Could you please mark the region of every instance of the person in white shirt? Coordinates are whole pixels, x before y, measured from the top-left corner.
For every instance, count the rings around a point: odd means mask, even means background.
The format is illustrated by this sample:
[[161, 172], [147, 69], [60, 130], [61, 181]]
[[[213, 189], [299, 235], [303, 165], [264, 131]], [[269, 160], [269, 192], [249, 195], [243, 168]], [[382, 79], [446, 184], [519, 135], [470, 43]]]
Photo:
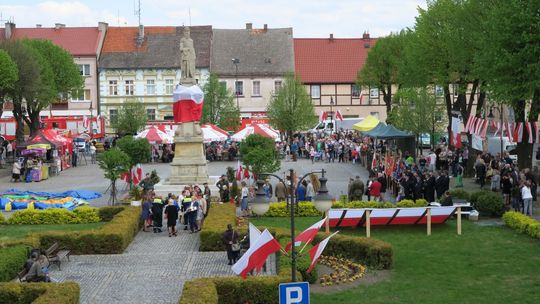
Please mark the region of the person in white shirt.
[[436, 168], [436, 159], [437, 157], [434, 151], [431, 151], [429, 155], [428, 154], [429, 161], [429, 165], [428, 169], [430, 172], [434, 172]]
[[97, 150], [94, 143], [92, 143], [91, 142], [90, 147], [91, 163], [94, 164], [96, 163], [96, 150]]
[[529, 181], [526, 181], [523, 185], [521, 189], [521, 193], [523, 202], [523, 214], [532, 216], [533, 215], [532, 206], [532, 195], [530, 186], [531, 186]]

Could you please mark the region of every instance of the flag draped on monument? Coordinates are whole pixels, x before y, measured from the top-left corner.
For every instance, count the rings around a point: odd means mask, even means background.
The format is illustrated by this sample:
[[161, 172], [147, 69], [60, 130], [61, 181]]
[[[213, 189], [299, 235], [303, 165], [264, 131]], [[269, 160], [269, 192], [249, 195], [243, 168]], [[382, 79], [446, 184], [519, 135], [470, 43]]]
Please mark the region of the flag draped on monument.
[[188, 86], [178, 85], [175, 90], [173, 94], [173, 98], [174, 102], [173, 106], [174, 122], [187, 122], [200, 121], [202, 115], [203, 103], [203, 97], [204, 95], [201, 89], [196, 85]]

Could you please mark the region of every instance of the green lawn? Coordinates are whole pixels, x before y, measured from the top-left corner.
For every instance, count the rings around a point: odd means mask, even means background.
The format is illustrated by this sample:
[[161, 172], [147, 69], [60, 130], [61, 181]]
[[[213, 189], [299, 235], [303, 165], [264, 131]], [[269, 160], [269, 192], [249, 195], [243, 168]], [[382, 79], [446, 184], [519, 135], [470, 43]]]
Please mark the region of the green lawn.
[[[312, 303], [468, 303], [540, 303], [540, 242], [501, 226], [481, 226], [467, 221], [463, 221], [463, 234], [458, 237], [454, 220], [442, 225], [434, 225], [431, 237], [426, 236], [424, 226], [372, 227], [372, 237], [392, 243], [394, 251], [394, 262], [393, 273], [388, 281], [336, 293], [312, 294]], [[290, 227], [288, 218], [262, 218], [251, 221], [260, 228], [266, 226]], [[319, 218], [298, 218], [296, 222], [299, 230], [304, 229], [316, 222]], [[361, 236], [365, 235], [364, 229], [351, 230], [343, 229], [340, 233]]]
[[52, 231], [76, 231], [96, 229], [100, 228], [104, 223], [100, 222], [101, 223], [81, 224], [76, 224], [54, 225], [0, 225], [0, 241], [12, 240], [25, 238], [28, 234], [33, 232]]

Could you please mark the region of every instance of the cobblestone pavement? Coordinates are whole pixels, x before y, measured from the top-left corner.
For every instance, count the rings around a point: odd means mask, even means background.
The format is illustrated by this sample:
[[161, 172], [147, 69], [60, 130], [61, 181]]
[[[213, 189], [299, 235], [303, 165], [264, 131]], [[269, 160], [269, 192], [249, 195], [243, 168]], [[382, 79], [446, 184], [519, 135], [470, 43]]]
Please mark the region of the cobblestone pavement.
[[[72, 256], [69, 261], [63, 261], [62, 270], [58, 270], [56, 266], [52, 266], [51, 277], [60, 281], [77, 281], [81, 287], [81, 304], [120, 303], [178, 303], [184, 282], [193, 278], [219, 276], [234, 276], [224, 252], [198, 252], [199, 244], [199, 235], [180, 231], [178, 237], [169, 238], [165, 232], [159, 234], [140, 232], [128, 248], [125, 253], [117, 255], [88, 255]], [[275, 257], [271, 256], [269, 260], [268, 274], [275, 274]]]

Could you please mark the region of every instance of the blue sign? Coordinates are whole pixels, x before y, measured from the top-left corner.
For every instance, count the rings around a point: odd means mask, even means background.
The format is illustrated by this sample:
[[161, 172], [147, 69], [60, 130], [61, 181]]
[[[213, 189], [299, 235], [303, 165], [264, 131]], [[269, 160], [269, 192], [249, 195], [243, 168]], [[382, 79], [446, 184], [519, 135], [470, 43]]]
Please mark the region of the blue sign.
[[310, 300], [309, 283], [307, 282], [297, 282], [293, 283], [283, 283], [279, 284], [279, 304], [309, 304]]

